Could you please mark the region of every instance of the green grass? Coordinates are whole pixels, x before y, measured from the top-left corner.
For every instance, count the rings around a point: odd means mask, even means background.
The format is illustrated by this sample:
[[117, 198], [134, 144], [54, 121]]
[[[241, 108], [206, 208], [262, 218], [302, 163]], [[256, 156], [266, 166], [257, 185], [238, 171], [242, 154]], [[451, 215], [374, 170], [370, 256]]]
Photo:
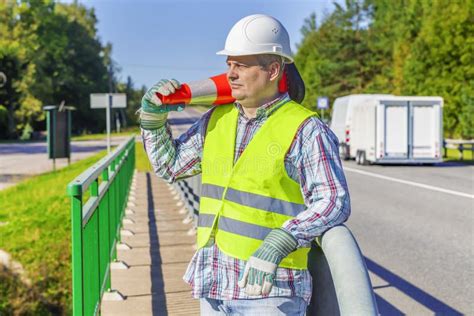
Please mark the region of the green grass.
[[[445, 158], [445, 160], [454, 161], [462, 161], [460, 160], [459, 151], [456, 149], [452, 149], [448, 148], [447, 151], [447, 158]], [[470, 159], [472, 163], [473, 158], [472, 151], [470, 150], [464, 150], [463, 153], [463, 161], [469, 162]]]
[[[47, 173], [33, 177], [0, 192], [0, 221], [8, 223], [0, 228], [0, 248], [11, 254], [13, 260], [20, 262], [23, 266], [31, 283], [30, 288], [17, 290], [18, 294], [25, 294], [25, 301], [18, 297], [14, 298], [20, 306], [16, 306], [12, 298], [6, 302], [0, 297], [0, 309], [24, 310], [28, 314], [40, 314], [53, 312], [68, 313], [71, 296], [70, 243], [70, 202], [66, 194], [66, 185], [73, 179], [94, 163], [104, 156], [105, 152], [101, 152], [93, 156], [54, 172]], [[25, 293], [29, 293], [38, 298], [39, 302], [27, 301], [28, 297]]]
[[151, 172], [152, 168], [149, 161], [143, 146], [143, 143], [139, 142], [136, 142], [135, 147], [136, 160], [135, 162], [136, 168], [138, 171], [147, 172]]
[[[91, 157], [54, 172], [50, 172], [30, 178], [0, 192], [0, 222], [7, 222], [5, 226], [0, 226], [0, 249], [5, 250], [12, 255], [12, 259], [21, 263], [26, 271], [26, 275], [31, 281], [31, 285], [27, 286], [15, 275], [0, 267], [0, 315], [11, 314], [45, 315], [54, 314], [70, 314], [71, 289], [70, 201], [66, 193], [66, 187], [69, 182], [105, 155], [105, 150]], [[152, 171], [142, 144], [136, 143], [136, 165], [138, 171]]]
[[[106, 139], [107, 135], [106, 133], [101, 133], [97, 134], [85, 134], [76, 136], [72, 136], [70, 140], [74, 141], [99, 140]], [[111, 133], [111, 137], [115, 137], [130, 136], [133, 134], [139, 135], [140, 134], [140, 130], [138, 126], [133, 126], [135, 127], [130, 127], [123, 130], [119, 133], [113, 132]]]

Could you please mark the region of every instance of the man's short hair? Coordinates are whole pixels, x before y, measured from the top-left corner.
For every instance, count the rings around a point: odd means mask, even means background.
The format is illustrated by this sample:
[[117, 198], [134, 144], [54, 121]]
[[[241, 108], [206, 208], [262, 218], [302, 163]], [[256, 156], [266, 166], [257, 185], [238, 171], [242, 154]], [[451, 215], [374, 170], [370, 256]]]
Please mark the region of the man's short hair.
[[284, 60], [282, 56], [271, 54], [259, 54], [257, 55], [256, 55], [259, 65], [264, 68], [267, 69], [269, 65], [275, 62], [277, 62], [280, 66], [280, 70], [279, 77], [281, 77], [283, 68], [284, 66]]
[[259, 63], [262, 67], [268, 67], [271, 63], [276, 62], [280, 63], [278, 64], [283, 64], [283, 59], [281, 56], [272, 54], [258, 54], [256, 56]]

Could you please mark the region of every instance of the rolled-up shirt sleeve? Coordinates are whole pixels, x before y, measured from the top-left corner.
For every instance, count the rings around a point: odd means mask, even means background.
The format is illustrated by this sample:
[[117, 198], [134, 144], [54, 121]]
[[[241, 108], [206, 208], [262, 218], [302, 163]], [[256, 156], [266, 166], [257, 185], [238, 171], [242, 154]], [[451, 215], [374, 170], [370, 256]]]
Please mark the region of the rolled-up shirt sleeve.
[[287, 220], [281, 228], [290, 233], [298, 241], [298, 247], [309, 247], [311, 242], [330, 228], [343, 223], [348, 219], [351, 209], [349, 192], [338, 150], [338, 140], [332, 131], [316, 117], [312, 117], [303, 123], [298, 132], [287, 155], [285, 163], [288, 173], [295, 181], [299, 182], [307, 208], [293, 219]]
[[207, 128], [207, 124], [212, 110], [209, 110], [185, 132], [176, 139], [173, 138], [168, 121], [165, 126], [155, 130], [141, 130], [142, 138], [145, 150], [155, 174], [171, 184], [180, 179], [195, 175], [201, 172], [201, 166], [202, 152], [205, 132]]

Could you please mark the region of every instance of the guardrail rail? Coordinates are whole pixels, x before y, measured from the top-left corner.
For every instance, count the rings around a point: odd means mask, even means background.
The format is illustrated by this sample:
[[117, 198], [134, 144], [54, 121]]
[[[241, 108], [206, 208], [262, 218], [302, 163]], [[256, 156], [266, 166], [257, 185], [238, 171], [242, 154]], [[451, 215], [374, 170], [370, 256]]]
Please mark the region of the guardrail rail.
[[459, 158], [460, 160], [464, 160], [464, 151], [471, 151], [471, 159], [474, 159], [474, 140], [465, 140], [459, 139], [461, 140], [453, 139], [445, 139], [443, 143], [444, 151], [444, 158], [447, 158], [447, 149], [453, 149], [458, 150], [459, 154]]
[[102, 295], [105, 291], [110, 289], [111, 284], [110, 271], [110, 262], [117, 259], [116, 245], [120, 238], [120, 230], [135, 167], [135, 139], [132, 137], [70, 182], [67, 187], [67, 193], [71, 199], [72, 260], [73, 315], [98, 315]]

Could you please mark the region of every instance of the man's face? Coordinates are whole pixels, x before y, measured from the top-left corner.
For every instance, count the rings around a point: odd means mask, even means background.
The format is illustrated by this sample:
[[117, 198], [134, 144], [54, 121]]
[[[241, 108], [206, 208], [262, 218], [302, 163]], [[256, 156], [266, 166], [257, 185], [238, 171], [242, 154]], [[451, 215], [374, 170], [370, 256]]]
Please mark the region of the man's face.
[[271, 79], [271, 71], [264, 69], [258, 62], [256, 55], [248, 55], [246, 56], [229, 56], [227, 59], [228, 70], [227, 71], [227, 78], [232, 89], [232, 97], [239, 101], [255, 102], [259, 100], [263, 94], [264, 96], [271, 87], [270, 77]]

